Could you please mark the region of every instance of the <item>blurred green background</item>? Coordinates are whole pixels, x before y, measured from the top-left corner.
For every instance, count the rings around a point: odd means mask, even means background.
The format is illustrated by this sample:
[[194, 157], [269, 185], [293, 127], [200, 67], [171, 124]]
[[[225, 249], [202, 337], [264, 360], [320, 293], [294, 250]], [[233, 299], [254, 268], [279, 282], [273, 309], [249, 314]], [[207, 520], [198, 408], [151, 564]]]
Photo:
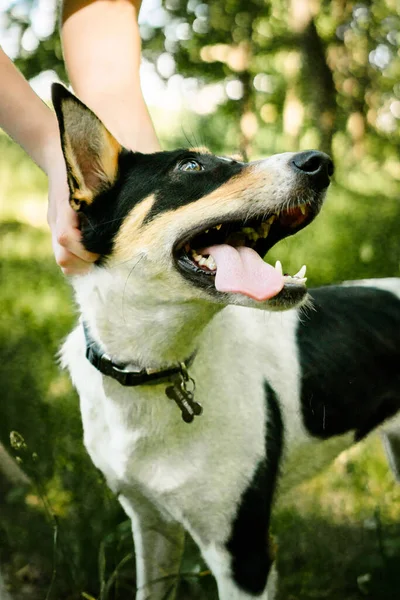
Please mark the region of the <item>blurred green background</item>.
[[[150, 108], [164, 148], [204, 143], [216, 152], [230, 154], [239, 151], [251, 159], [282, 151], [319, 148], [333, 154], [337, 171], [322, 214], [311, 227], [273, 249], [267, 260], [281, 259], [286, 272], [295, 272], [306, 262], [310, 286], [366, 277], [398, 276], [400, 268], [400, 127], [400, 9], [396, 0], [365, 2], [310, 0], [215, 0], [205, 3], [200, 0], [146, 0], [143, 8], [142, 31], [149, 102], [153, 85], [160, 100]], [[0, 134], [0, 379], [1, 383], [0, 456], [0, 561], [6, 583], [16, 600], [123, 600], [133, 597], [135, 586], [133, 548], [128, 521], [83, 449], [78, 400], [66, 375], [57, 367], [56, 352], [76, 319], [71, 290], [54, 262], [46, 219], [46, 179], [7, 135]], [[283, 500], [274, 517], [273, 531], [278, 533], [278, 565], [282, 576], [279, 600], [317, 600], [398, 599], [400, 592], [400, 487], [389, 472], [377, 434], [339, 457], [331, 467]], [[66, 80], [55, 22], [56, 8], [52, 2], [23, 1], [4, 2], [0, 22], [0, 38], [14, 41], [10, 52], [25, 75], [37, 82], [43, 73]], [[180, 599], [216, 598], [213, 581], [189, 539], [181, 578]], [[37, 24], [51, 5], [53, 18], [44, 35]], [[17, 459], [29, 482], [8, 463], [10, 455]]]

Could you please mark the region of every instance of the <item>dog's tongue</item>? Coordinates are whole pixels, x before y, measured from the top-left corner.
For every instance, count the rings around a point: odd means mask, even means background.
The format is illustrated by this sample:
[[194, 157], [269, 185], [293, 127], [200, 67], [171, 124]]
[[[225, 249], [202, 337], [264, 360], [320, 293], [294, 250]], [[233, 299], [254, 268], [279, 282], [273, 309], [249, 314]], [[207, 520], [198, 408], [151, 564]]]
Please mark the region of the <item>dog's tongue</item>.
[[245, 246], [235, 247], [225, 244], [211, 246], [203, 250], [201, 254], [210, 254], [213, 258], [217, 266], [215, 282], [216, 289], [221, 292], [227, 292], [240, 293], [259, 301], [270, 299], [280, 292], [284, 284], [283, 276], [272, 266], [264, 262], [257, 252], [250, 248]]

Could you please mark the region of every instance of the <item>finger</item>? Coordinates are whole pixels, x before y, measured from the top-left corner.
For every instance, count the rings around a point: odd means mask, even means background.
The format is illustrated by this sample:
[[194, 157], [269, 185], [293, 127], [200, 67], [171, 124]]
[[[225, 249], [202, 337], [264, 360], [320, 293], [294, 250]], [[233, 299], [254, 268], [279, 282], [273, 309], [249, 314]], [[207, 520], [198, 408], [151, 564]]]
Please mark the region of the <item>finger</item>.
[[[63, 272], [68, 275], [85, 273], [90, 269], [97, 255], [92, 254], [85, 251], [84, 258], [72, 252], [64, 246], [58, 243], [57, 235], [54, 232], [52, 239], [53, 250], [57, 264], [60, 266]], [[80, 244], [78, 244], [78, 250], [82, 248]], [[88, 254], [90, 260], [86, 260]], [[78, 230], [78, 236], [80, 233]]]
[[67, 202], [63, 203], [59, 203], [49, 202], [48, 221], [52, 232], [53, 240], [53, 246], [55, 251], [57, 245], [62, 247], [83, 260], [89, 263], [93, 262], [98, 259], [98, 255], [87, 251], [82, 244], [81, 239], [80, 224], [78, 215]]
[[93, 263], [85, 261], [75, 255], [56, 243], [53, 243], [53, 248], [57, 264], [58, 264], [65, 275], [77, 275], [81, 274], [86, 273], [92, 268]]
[[82, 236], [79, 227], [79, 218], [76, 212], [71, 208], [69, 204], [65, 204], [58, 208], [55, 228], [57, 243], [68, 250], [75, 255], [87, 262], [94, 262], [100, 256], [98, 255], [87, 251], [82, 244], [81, 240]]
[[69, 228], [67, 229], [63, 228], [58, 229], [56, 228], [55, 237], [57, 245], [87, 263], [93, 263], [99, 258], [99, 254], [92, 253], [87, 251], [82, 244], [81, 239], [82, 235], [80, 230], [75, 228]]

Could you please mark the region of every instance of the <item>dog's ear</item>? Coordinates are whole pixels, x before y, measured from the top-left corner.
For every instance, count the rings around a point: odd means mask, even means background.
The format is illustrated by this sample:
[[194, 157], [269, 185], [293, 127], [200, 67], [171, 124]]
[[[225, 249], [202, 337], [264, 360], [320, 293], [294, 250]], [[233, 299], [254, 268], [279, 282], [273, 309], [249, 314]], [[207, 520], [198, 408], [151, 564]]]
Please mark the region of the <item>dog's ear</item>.
[[71, 206], [77, 211], [81, 210], [90, 205], [98, 194], [112, 186], [118, 176], [118, 159], [122, 147], [93, 112], [72, 94], [62, 84], [52, 84], [52, 98], [60, 129], [62, 147], [66, 164]]

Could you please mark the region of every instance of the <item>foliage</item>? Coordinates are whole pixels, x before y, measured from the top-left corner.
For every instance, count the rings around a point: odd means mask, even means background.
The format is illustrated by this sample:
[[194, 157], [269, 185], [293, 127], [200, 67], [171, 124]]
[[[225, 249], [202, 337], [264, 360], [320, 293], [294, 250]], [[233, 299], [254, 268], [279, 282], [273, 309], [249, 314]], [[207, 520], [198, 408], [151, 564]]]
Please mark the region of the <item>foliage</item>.
[[[255, 135], [260, 139], [260, 128], [266, 130], [264, 141], [278, 130], [285, 132], [285, 146], [297, 149], [311, 133], [316, 146], [331, 151], [333, 138], [341, 132], [353, 144], [352, 152], [357, 159], [372, 151], [368, 141], [374, 140], [373, 151], [377, 161], [398, 154], [400, 139], [398, 120], [400, 116], [400, 14], [395, 0], [367, 0], [360, 2], [353, 0], [231, 0], [224, 2], [220, 0], [165, 0], [162, 5], [155, 2], [141, 28], [144, 45], [144, 56], [155, 64], [160, 75], [166, 79], [176, 77], [175, 72], [184, 77], [194, 89], [199, 89], [199, 84], [212, 83], [217, 97], [215, 110], [239, 125], [237, 144], [246, 154], [251, 154]], [[26, 76], [31, 77], [46, 69], [53, 69], [65, 79], [58, 31], [54, 32], [28, 52], [22, 43], [17, 63]], [[25, 13], [17, 1], [9, 12], [10, 23], [19, 28], [22, 40], [27, 31], [31, 33], [30, 15], [35, 6], [34, 0], [27, 0]]]

